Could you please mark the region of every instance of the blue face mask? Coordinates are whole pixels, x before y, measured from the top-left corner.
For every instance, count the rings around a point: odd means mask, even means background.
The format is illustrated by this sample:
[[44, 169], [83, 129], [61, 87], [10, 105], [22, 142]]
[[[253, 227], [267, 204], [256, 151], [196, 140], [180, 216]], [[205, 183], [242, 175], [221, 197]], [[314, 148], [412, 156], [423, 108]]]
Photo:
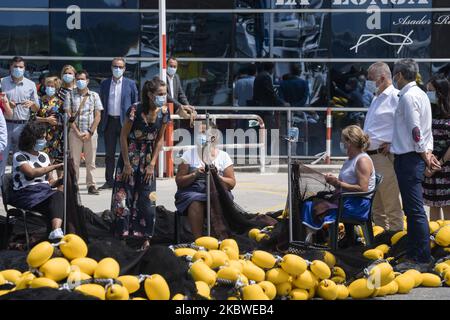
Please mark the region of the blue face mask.
[[47, 96], [51, 97], [55, 95], [56, 91], [57, 90], [53, 87], [46, 87], [45, 91]]
[[87, 81], [85, 80], [77, 80], [76, 83], [77, 88], [80, 90], [82, 90], [86, 88], [87, 86]]
[[343, 142], [340, 142], [340, 149], [342, 153], [347, 154], [348, 150], [348, 149], [347, 145]]
[[396, 78], [396, 74], [393, 78], [393, 85], [396, 89], [400, 90], [398, 82], [399, 81], [394, 78]]
[[64, 74], [63, 77], [63, 81], [66, 83], [72, 83], [74, 79], [74, 75], [70, 74]]
[[24, 74], [24, 68], [20, 68], [16, 67], [14, 68], [13, 68], [12, 72], [12, 76], [15, 78], [22, 78]]
[[206, 146], [207, 140], [206, 134], [201, 134], [197, 136], [197, 144], [200, 146], [204, 146], [205, 144]]
[[367, 80], [365, 86], [366, 90], [370, 92], [371, 93], [376, 94], [378, 91], [378, 89], [375, 81], [373, 81]]
[[125, 70], [118, 67], [114, 67], [112, 68], [113, 76], [116, 78], [121, 78], [124, 72], [124, 71]]
[[42, 138], [43, 139], [38, 139], [36, 142], [35, 146], [34, 147], [34, 151], [38, 151], [36, 152], [42, 151], [45, 147], [47, 143], [46, 139]]
[[158, 107], [162, 107], [166, 102], [166, 95], [162, 95], [164, 96], [156, 96], [155, 99], [155, 103]]

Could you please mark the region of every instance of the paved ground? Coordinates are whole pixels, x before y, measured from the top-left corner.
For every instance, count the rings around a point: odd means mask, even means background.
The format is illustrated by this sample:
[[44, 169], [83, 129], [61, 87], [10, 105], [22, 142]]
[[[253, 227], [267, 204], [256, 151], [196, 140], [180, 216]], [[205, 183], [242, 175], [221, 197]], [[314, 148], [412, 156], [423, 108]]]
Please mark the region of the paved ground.
[[[238, 204], [248, 211], [254, 213], [260, 212], [261, 213], [283, 209], [286, 203], [287, 195], [287, 173], [282, 172], [271, 174], [267, 174], [236, 172], [237, 185], [233, 193]], [[398, 295], [381, 298], [383, 300], [450, 300], [450, 288], [419, 288], [413, 290], [409, 295]], [[111, 195], [111, 191], [102, 191], [99, 196], [88, 195], [85, 183], [85, 169], [81, 168], [81, 179], [80, 184], [81, 196], [83, 205], [88, 207], [95, 212], [101, 212], [110, 207]], [[176, 187], [174, 179], [157, 179], [157, 204], [165, 206], [169, 210], [175, 210], [174, 203], [174, 195], [176, 191]], [[104, 168], [98, 168], [95, 175], [98, 186], [101, 186], [104, 182]], [[0, 214], [4, 214], [3, 206], [0, 206]], [[322, 168], [321, 171], [328, 171]], [[332, 168], [334, 173], [336, 168]]]
[[[287, 192], [287, 173], [282, 173], [261, 175], [256, 173], [244, 173], [236, 172], [237, 186], [233, 192], [236, 200], [243, 208], [253, 213], [260, 212], [275, 211], [283, 208], [286, 202]], [[84, 168], [82, 168], [80, 185], [82, 202], [86, 206], [95, 212], [100, 212], [109, 208], [111, 199], [111, 190], [101, 191], [100, 196], [88, 195], [84, 179]], [[174, 195], [176, 191], [176, 185], [174, 179], [157, 179], [157, 205], [162, 205], [171, 211], [175, 210], [174, 201]], [[104, 183], [103, 173], [103, 169], [99, 168], [96, 172], [96, 177], [97, 185], [100, 186]]]

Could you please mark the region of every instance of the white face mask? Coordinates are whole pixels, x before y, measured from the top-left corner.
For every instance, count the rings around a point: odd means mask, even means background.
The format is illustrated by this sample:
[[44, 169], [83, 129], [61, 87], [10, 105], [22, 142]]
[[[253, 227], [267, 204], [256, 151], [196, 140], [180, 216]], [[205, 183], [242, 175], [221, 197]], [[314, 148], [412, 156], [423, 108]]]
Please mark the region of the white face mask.
[[429, 99], [432, 104], [437, 104], [437, 96], [436, 91], [427, 91], [427, 95]]
[[175, 74], [177, 70], [177, 68], [169, 67], [167, 69], [167, 74], [170, 76], [176, 75]]
[[375, 81], [373, 81], [367, 80], [365, 86], [367, 91], [368, 90], [370, 92], [375, 94], [378, 93], [379, 89], [377, 86]]
[[124, 69], [117, 67], [112, 67], [112, 72], [114, 77], [117, 78], [121, 78], [124, 72]]

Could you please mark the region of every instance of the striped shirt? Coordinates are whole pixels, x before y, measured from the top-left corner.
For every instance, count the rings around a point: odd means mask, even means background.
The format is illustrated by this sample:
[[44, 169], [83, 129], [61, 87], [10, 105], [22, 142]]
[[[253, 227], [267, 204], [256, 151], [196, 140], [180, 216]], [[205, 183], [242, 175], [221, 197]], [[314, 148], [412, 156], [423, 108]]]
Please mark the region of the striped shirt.
[[61, 86], [56, 94], [59, 99], [64, 103], [66, 98], [67, 94], [68, 93], [73, 91], [73, 89], [69, 89]]
[[82, 134], [89, 131], [94, 121], [95, 117], [95, 112], [104, 110], [99, 96], [96, 92], [94, 92], [89, 90], [83, 95], [80, 94], [78, 89], [75, 89], [68, 94], [64, 103], [64, 109], [69, 112], [73, 116], [77, 113], [84, 98], [87, 95], [86, 101], [83, 107], [80, 111], [79, 114], [75, 120], [75, 123]]

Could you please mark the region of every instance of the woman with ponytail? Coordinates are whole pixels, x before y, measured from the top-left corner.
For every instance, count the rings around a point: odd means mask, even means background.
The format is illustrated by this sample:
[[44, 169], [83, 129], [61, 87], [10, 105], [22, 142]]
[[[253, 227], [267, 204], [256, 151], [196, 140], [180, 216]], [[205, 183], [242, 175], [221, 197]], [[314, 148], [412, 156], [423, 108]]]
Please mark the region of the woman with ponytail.
[[154, 172], [158, 154], [162, 147], [165, 129], [167, 124], [170, 120], [170, 115], [166, 104], [167, 98], [167, 88], [165, 83], [157, 77], [150, 81], [146, 81], [143, 87], [141, 102], [132, 105], [127, 113], [127, 117], [122, 128], [120, 137], [121, 155], [118, 161], [112, 198], [112, 212], [116, 215], [115, 226], [115, 235], [124, 238], [138, 238], [143, 240], [143, 248], [148, 247], [153, 233], [155, 213], [156, 189], [156, 183]]
[[[376, 181], [375, 170], [371, 159], [366, 152], [370, 144], [369, 138], [359, 126], [353, 125], [343, 129], [341, 136], [341, 149], [348, 156], [348, 160], [344, 163], [338, 177], [331, 174], [324, 175], [326, 182], [334, 187], [336, 196], [343, 192], [370, 192], [375, 189]], [[321, 229], [324, 225], [335, 223], [338, 205], [337, 197], [332, 197], [329, 202], [325, 200], [313, 201], [307, 201], [303, 206], [303, 223], [313, 232]], [[346, 198], [344, 201], [344, 218], [351, 218], [356, 220], [367, 221], [371, 203], [370, 198]], [[353, 230], [345, 230], [351, 235]]]

